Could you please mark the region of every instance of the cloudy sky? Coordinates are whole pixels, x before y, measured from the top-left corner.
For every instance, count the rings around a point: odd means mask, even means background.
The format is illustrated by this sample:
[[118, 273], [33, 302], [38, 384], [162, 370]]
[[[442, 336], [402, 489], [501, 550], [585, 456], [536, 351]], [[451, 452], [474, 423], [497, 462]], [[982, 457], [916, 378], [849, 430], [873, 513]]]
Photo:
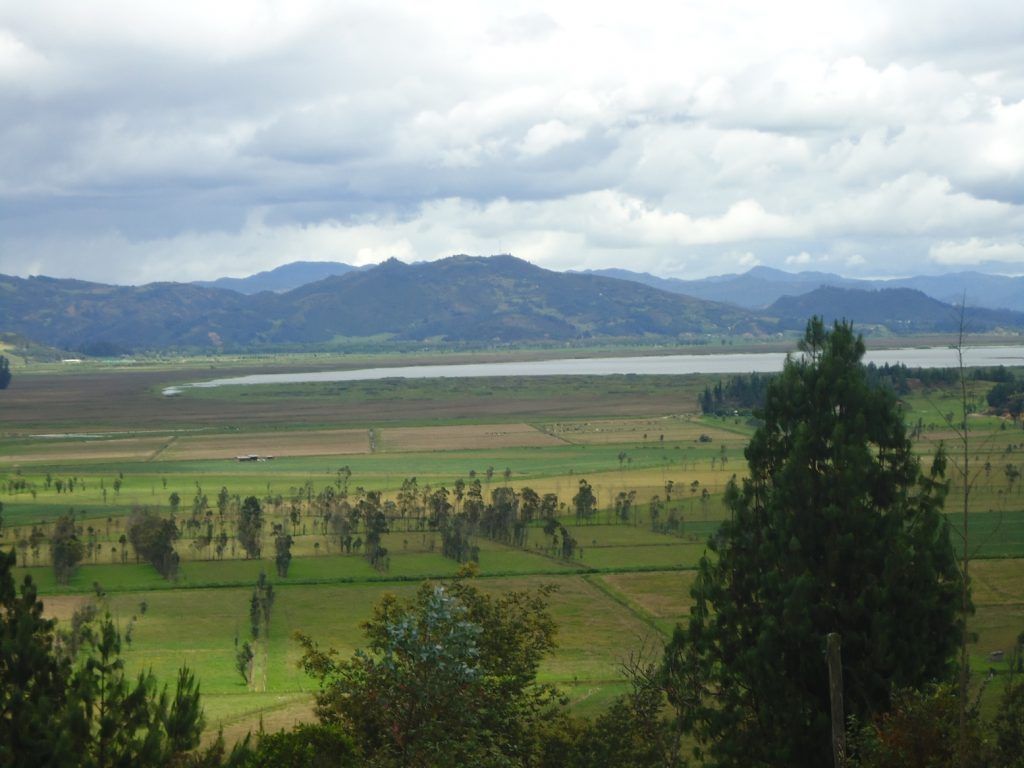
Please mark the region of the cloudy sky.
[[406, 261], [509, 252], [551, 269], [622, 267], [684, 278], [745, 270], [754, 265], [833, 271], [860, 277], [975, 269], [1024, 274], [1024, 5], [1020, 1], [826, 2], [701, 0], [696, 2], [315, 2], [0, 0], [0, 273], [63, 276], [124, 283], [245, 275], [298, 259], [370, 263], [394, 256]]

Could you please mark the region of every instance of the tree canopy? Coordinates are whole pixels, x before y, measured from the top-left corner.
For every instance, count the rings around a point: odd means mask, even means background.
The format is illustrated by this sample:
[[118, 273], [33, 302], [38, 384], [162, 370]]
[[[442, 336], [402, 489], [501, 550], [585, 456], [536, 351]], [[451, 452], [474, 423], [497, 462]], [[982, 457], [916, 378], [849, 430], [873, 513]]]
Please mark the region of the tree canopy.
[[263, 512], [258, 498], [249, 495], [243, 502], [240, 510], [237, 531], [237, 538], [244, 548], [247, 558], [259, 558], [261, 553], [263, 518]]
[[148, 562], [166, 579], [176, 578], [180, 559], [174, 548], [174, 542], [180, 534], [173, 518], [166, 519], [147, 509], [134, 509], [127, 522], [127, 537], [137, 555]]
[[323, 724], [342, 724], [352, 735], [370, 765], [426, 766], [431, 765], [522, 766], [531, 749], [532, 733], [552, 693], [535, 682], [539, 662], [553, 649], [555, 625], [546, 607], [551, 588], [507, 593], [493, 598], [461, 578], [447, 585], [426, 582], [409, 601], [386, 595], [363, 628], [369, 644], [347, 660], [338, 661], [333, 651], [322, 651], [308, 636], [298, 635], [305, 649], [302, 664], [306, 672], [320, 680], [317, 710]]
[[683, 727], [694, 735], [710, 764], [720, 766], [818, 766], [831, 764], [829, 688], [823, 647], [828, 633], [841, 634], [846, 713], [865, 718], [888, 708], [891, 690], [948, 678], [962, 629], [958, 615], [961, 580], [941, 510], [947, 487], [944, 481], [945, 459], [940, 449], [926, 475], [914, 455], [891, 391], [869, 386], [861, 361], [865, 345], [848, 324], [836, 324], [830, 332], [817, 317], [808, 324], [800, 356], [787, 359], [783, 374], [769, 383], [760, 426], [746, 451], [750, 478], [729, 484], [725, 499], [732, 516], [711, 539], [691, 592], [695, 603], [687, 624], [678, 626], [664, 658], [668, 692]]
[[51, 557], [57, 583], [67, 585], [78, 563], [83, 559], [85, 548], [79, 536], [79, 532], [73, 514], [69, 513], [59, 517], [54, 524], [50, 540], [51, 548]]

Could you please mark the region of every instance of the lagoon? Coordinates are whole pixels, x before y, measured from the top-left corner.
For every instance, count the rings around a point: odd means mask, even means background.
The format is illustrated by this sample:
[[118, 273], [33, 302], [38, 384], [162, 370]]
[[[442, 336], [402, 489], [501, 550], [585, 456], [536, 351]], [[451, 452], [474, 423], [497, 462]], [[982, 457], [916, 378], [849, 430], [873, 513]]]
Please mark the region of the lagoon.
[[[179, 395], [184, 389], [277, 384], [360, 381], [399, 378], [467, 378], [572, 375], [594, 376], [640, 374], [649, 375], [717, 374], [758, 372], [763, 373], [779, 372], [787, 353], [767, 352], [738, 354], [716, 353], [704, 354], [552, 359], [547, 360], [382, 367], [351, 370], [262, 374], [217, 379], [169, 387], [162, 391], [165, 396]], [[957, 366], [956, 350], [950, 347], [916, 347], [868, 351], [864, 360], [878, 365], [902, 363], [912, 368], [943, 368]], [[985, 346], [964, 348], [964, 361], [967, 366], [1024, 366], [1024, 346]]]

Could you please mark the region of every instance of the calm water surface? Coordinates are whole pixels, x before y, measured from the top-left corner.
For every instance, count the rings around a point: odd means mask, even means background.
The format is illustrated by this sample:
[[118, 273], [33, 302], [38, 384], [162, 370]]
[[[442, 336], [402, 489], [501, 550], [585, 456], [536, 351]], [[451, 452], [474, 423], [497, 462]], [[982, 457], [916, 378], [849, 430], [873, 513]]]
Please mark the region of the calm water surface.
[[[164, 395], [178, 395], [183, 389], [246, 385], [360, 381], [390, 378], [461, 378], [564, 375], [608, 375], [625, 374], [670, 375], [705, 373], [724, 373], [776, 372], [782, 369], [785, 353], [767, 353], [679, 355], [569, 359], [556, 359], [536, 361], [383, 367], [340, 371], [258, 374], [193, 383], [164, 389]], [[956, 350], [946, 347], [924, 347], [869, 351], [864, 358], [879, 365], [901, 363], [909, 367], [938, 368], [957, 366]], [[1024, 346], [990, 346], [965, 348], [965, 364], [969, 366], [1024, 366]]]

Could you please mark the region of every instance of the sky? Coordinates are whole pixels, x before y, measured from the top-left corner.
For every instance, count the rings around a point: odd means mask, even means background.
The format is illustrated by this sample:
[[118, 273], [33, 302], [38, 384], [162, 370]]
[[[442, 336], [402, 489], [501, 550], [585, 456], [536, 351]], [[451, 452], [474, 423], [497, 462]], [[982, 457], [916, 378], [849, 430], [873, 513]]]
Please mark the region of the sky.
[[0, 274], [45, 275], [130, 284], [243, 276], [299, 259], [366, 264], [393, 257], [409, 262], [466, 254], [510, 253], [552, 270], [622, 268], [685, 279], [742, 271], [758, 265], [871, 277], [973, 270], [1024, 274], [1024, 4], [1017, 0], [814, 1], [542, 2], [317, 2], [0, 0]]

